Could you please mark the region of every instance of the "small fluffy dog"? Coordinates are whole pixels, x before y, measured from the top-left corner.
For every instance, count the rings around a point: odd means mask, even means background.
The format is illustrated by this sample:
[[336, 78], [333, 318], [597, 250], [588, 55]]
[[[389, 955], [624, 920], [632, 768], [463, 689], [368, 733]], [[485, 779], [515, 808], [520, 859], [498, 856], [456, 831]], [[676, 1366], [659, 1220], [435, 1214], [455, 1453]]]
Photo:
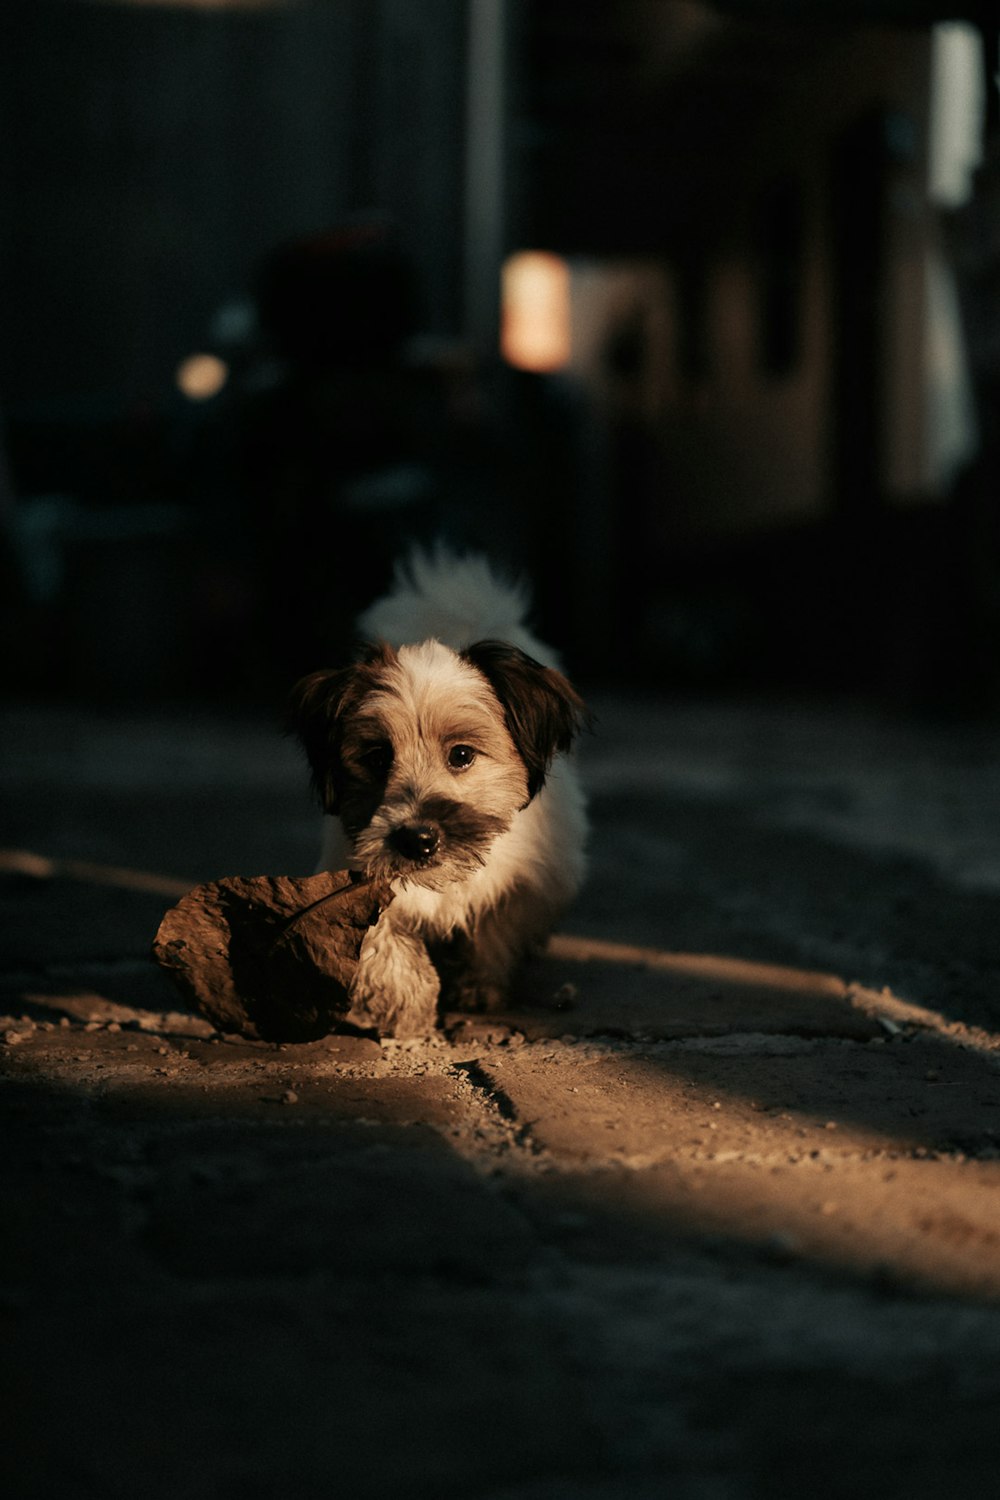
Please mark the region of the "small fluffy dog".
[[584, 871], [586, 808], [568, 750], [586, 715], [585, 707], [548, 650], [526, 627], [527, 598], [520, 588], [497, 579], [483, 558], [416, 553], [397, 572], [392, 590], [363, 614], [358, 627], [369, 644], [352, 666], [312, 673], [293, 689], [290, 724], [302, 742], [326, 813], [321, 869], [353, 868], [390, 881], [395, 896], [366, 947], [363, 981], [370, 1006], [374, 990], [385, 1031], [403, 1030], [407, 993], [433, 960], [446, 1004], [484, 1009], [501, 1005], [519, 960], [542, 945], [579, 887]]

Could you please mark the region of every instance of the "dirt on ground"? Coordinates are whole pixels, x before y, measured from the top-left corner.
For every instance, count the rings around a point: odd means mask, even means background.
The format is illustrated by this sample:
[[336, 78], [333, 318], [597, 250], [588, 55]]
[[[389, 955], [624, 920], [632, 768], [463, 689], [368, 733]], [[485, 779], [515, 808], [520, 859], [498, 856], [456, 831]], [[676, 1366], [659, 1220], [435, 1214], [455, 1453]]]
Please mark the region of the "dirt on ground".
[[309, 873], [317, 823], [295, 753], [265, 723], [182, 713], [131, 716], [34, 707], [12, 714], [4, 732], [9, 835], [0, 854], [0, 1112], [3, 1129], [0, 1259], [5, 1491], [19, 1500], [142, 1494], [156, 1500], [263, 1500], [275, 1496], [484, 1500], [720, 1500], [993, 1494], [1000, 1469], [1000, 758], [991, 729], [906, 723], [844, 707], [606, 701], [582, 759], [593, 815], [592, 877], [573, 915], [500, 1016], [446, 1015], [432, 1038], [382, 1041], [352, 1031], [292, 1045], [237, 1038], [187, 1008], [148, 952], [163, 912], [196, 882], [234, 875]]

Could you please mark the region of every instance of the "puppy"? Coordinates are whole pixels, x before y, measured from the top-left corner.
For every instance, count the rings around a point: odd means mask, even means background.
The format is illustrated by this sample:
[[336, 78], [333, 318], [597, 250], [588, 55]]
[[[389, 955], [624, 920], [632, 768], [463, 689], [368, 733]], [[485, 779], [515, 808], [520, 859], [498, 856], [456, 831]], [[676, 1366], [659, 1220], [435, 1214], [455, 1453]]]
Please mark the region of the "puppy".
[[367, 1007], [388, 1034], [407, 1030], [406, 999], [431, 959], [440, 977], [444, 1004], [489, 1010], [502, 1005], [520, 959], [541, 946], [575, 894], [583, 877], [586, 818], [582, 792], [568, 751], [587, 714], [581, 699], [556, 665], [553, 654], [526, 629], [527, 601], [521, 589], [498, 579], [483, 559], [416, 553], [397, 571], [393, 589], [362, 616], [358, 627], [370, 643], [349, 667], [312, 673], [293, 689], [290, 723], [302, 742], [326, 813], [321, 869], [353, 868], [390, 881], [394, 898], [368, 942], [358, 980]]

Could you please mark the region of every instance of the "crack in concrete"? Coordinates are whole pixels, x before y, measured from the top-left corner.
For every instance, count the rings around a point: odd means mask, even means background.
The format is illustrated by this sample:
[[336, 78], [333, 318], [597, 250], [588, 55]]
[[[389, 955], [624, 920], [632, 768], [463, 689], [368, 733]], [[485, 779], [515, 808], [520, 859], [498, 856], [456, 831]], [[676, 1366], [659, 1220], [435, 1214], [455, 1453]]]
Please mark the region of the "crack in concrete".
[[445, 1073], [461, 1081], [481, 1116], [479, 1126], [472, 1126], [471, 1135], [459, 1127], [450, 1133], [451, 1143], [474, 1165], [496, 1169], [498, 1156], [503, 1158], [506, 1166], [516, 1165], [523, 1170], [537, 1169], [540, 1157], [547, 1155], [533, 1138], [530, 1123], [520, 1120], [517, 1110], [506, 1091], [494, 1084], [477, 1059], [473, 1057], [462, 1062], [457, 1062], [445, 1069]]

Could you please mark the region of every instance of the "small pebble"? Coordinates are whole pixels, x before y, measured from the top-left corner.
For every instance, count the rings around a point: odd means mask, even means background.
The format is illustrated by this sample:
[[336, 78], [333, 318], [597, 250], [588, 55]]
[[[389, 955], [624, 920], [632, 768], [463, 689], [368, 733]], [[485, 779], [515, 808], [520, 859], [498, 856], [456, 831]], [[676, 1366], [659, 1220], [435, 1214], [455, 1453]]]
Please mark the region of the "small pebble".
[[287, 1089], [281, 1097], [280, 1102], [287, 1105], [295, 1104], [300, 1101], [298, 1095], [293, 1089]]

